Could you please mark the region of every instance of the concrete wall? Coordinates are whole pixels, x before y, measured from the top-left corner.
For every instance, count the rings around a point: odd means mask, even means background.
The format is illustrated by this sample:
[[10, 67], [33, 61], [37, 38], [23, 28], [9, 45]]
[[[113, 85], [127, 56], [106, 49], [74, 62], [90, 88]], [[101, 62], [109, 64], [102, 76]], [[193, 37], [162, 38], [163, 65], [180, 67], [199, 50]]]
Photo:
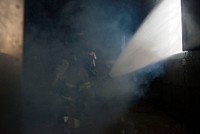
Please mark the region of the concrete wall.
[[4, 53], [9, 54], [20, 57], [22, 53], [22, 44], [23, 26], [23, 0], [0, 0], [0, 52]]
[[200, 77], [200, 51], [189, 51], [191, 52], [187, 52], [175, 55], [166, 60], [164, 64], [165, 72], [163, 75], [156, 79], [155, 79], [151, 85], [151, 89], [149, 92], [149, 99], [151, 102], [171, 115], [175, 118], [183, 122], [192, 127], [196, 127], [199, 125], [195, 122], [198, 122], [200, 118], [199, 114], [200, 112], [199, 108], [200, 98], [200, 81], [199, 83]]
[[1, 120], [0, 133], [9, 134], [13, 133], [17, 134], [21, 134], [21, 88], [21, 73], [22, 53], [22, 49], [23, 27], [23, 0], [0, 0], [0, 87], [1, 91], [0, 95], [1, 101], [0, 100], [1, 112]]

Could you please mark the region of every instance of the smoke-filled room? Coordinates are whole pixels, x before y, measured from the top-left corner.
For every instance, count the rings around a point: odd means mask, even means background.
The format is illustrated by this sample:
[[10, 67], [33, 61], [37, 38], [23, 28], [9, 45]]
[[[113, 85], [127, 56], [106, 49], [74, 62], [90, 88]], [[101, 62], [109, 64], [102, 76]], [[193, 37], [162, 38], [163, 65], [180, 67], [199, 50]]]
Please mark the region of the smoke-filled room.
[[199, 111], [200, 98], [200, 2], [196, 0], [0, 0], [0, 79], [1, 117], [0, 134], [7, 134], [199, 134], [200, 109]]

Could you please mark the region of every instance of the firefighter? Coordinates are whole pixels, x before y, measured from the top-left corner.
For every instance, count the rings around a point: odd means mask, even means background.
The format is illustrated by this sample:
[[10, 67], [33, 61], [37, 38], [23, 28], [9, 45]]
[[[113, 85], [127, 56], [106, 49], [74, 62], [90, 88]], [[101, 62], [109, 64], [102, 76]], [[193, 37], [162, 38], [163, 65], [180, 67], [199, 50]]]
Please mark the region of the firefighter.
[[[66, 127], [65, 126], [66, 131], [70, 131], [69, 132], [78, 130], [81, 124], [80, 119], [81, 114], [87, 105], [90, 100], [95, 96], [90, 79], [89, 73], [91, 73], [95, 70], [96, 66], [96, 55], [94, 52], [84, 53], [85, 57], [82, 55], [76, 56], [74, 52], [72, 56], [71, 54], [70, 60], [62, 60], [66, 62], [63, 64], [68, 69], [63, 69], [64, 71], [60, 70], [62, 74], [59, 74], [59, 76], [62, 76], [62, 83], [60, 87], [59, 88], [59, 95], [61, 99], [63, 105], [62, 120]], [[65, 77], [62, 75], [64, 73]], [[90, 70], [85, 70], [88, 69]]]

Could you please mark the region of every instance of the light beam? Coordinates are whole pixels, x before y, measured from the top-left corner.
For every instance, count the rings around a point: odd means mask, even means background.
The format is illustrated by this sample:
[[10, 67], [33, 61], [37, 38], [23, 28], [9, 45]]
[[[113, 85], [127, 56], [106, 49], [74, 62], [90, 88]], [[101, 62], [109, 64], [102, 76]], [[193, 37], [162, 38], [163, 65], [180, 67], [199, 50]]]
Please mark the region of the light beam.
[[133, 37], [119, 57], [111, 70], [110, 75], [112, 77], [120, 76], [129, 73], [146, 66], [157, 62], [182, 51], [182, 25], [181, 4], [181, 0], [163, 0], [148, 16]]

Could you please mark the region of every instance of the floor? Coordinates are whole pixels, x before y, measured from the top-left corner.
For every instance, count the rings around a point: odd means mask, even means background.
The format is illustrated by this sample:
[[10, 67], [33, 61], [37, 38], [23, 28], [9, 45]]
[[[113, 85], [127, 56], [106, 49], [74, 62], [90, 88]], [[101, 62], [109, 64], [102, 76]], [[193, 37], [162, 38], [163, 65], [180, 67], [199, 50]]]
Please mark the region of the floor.
[[118, 122], [113, 126], [110, 129], [110, 133], [117, 134], [117, 133], [122, 134], [190, 134], [195, 133], [188, 128], [182, 124], [169, 117], [169, 116], [157, 109], [157, 108], [146, 102], [142, 101], [143, 102], [140, 102], [133, 108], [123, 117], [120, 118]]

